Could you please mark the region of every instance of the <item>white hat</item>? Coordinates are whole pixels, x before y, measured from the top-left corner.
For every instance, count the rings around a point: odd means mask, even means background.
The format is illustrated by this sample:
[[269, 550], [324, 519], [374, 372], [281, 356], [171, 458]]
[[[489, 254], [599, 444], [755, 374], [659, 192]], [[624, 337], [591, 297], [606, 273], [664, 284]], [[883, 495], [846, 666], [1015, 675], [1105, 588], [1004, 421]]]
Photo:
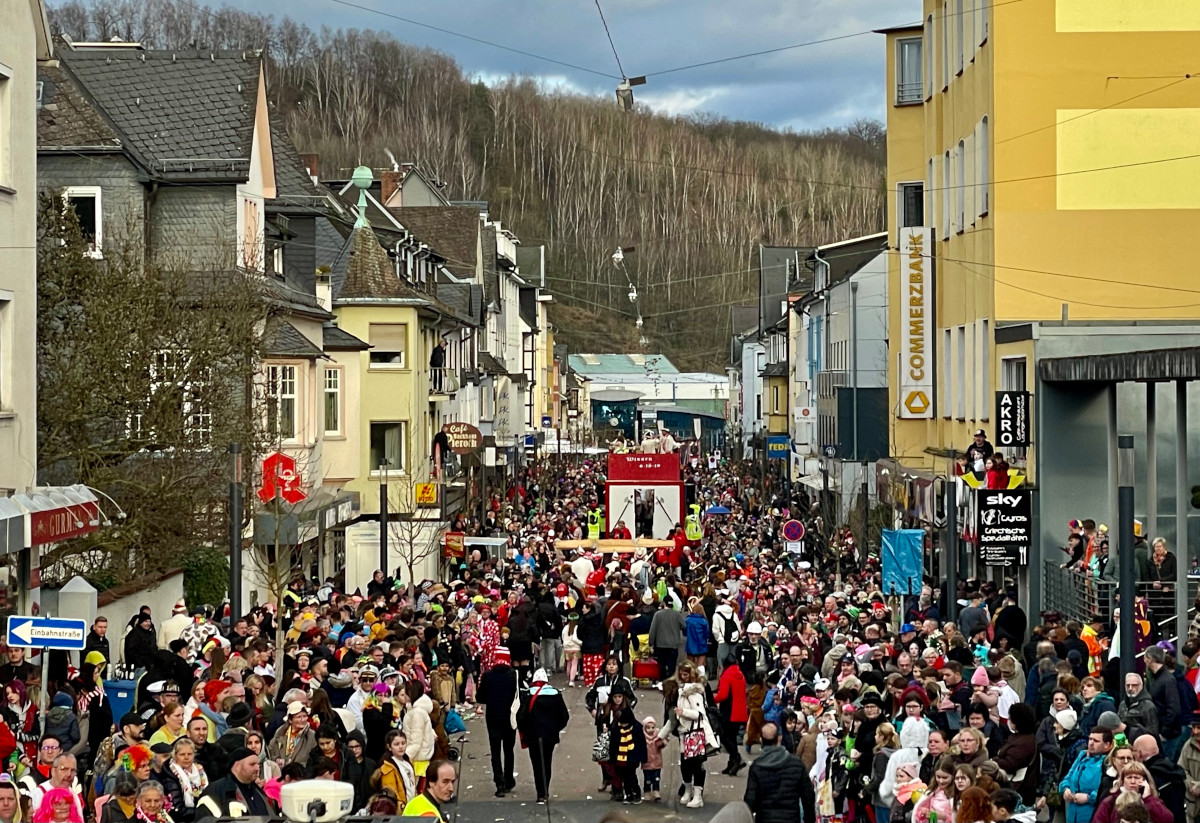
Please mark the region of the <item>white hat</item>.
[[648, 605], [653, 604], [654, 600], [654, 592], [648, 589], [645, 593], [642, 598], [643, 603]]
[[1054, 716], [1055, 721], [1066, 731], [1070, 731], [1076, 727], [1078, 720], [1078, 716], [1075, 710], [1067, 708], [1059, 711]]
[[158, 694], [162, 693], [165, 687], [165, 680], [160, 680], [152, 683], [147, 686], [147, 692], [154, 694]]
[[185, 600], [179, 598], [176, 602], [173, 608], [173, 614], [187, 614], [187, 608]]
[[295, 700], [288, 703], [287, 710], [287, 716], [290, 717], [302, 712], [308, 713], [308, 707], [302, 702], [298, 700]]
[[747, 634], [761, 634], [763, 630], [762, 625], [757, 621], [752, 621], [746, 628]]
[[538, 668], [533, 674], [530, 682], [534, 684], [541, 683], [548, 683], [549, 678], [544, 668]]

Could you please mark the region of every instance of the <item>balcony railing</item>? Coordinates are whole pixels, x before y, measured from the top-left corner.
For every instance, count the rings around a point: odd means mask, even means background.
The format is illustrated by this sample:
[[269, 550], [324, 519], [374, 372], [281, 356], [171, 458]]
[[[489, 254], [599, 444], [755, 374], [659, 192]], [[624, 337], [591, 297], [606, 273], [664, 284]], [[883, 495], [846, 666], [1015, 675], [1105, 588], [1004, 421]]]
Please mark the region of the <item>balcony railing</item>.
[[850, 386], [849, 373], [843, 370], [824, 370], [817, 373], [818, 398], [832, 398], [837, 396], [837, 388]]
[[[1118, 582], [1101, 580], [1074, 570], [1061, 568], [1059, 562], [1047, 559], [1044, 566], [1045, 608], [1057, 611], [1067, 620], [1076, 620], [1083, 624], [1087, 623], [1093, 615], [1100, 615], [1110, 622], [1117, 603]], [[1174, 637], [1177, 633], [1174, 586], [1164, 589], [1155, 589], [1152, 583], [1138, 582], [1136, 586], [1137, 594], [1146, 598], [1148, 606], [1163, 638]], [[1200, 578], [1188, 575], [1188, 603], [1194, 603]]]
[[450, 367], [430, 367], [429, 384], [430, 395], [449, 396], [455, 394], [459, 389], [460, 385], [456, 370]]
[[918, 103], [922, 101], [924, 97], [922, 80], [910, 82], [902, 82], [897, 84], [897, 104], [903, 104]]

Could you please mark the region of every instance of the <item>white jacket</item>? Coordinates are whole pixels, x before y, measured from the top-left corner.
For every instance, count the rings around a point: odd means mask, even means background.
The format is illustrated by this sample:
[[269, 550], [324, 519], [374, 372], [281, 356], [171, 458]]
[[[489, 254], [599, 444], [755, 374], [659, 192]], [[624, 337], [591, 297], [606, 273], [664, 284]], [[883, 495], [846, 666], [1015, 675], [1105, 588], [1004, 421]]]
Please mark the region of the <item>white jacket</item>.
[[718, 644], [725, 644], [726, 622], [732, 621], [734, 628], [728, 644], [735, 644], [739, 642], [741, 626], [739, 621], [731, 606], [723, 603], [716, 607], [712, 621], [711, 634], [714, 641]]
[[435, 746], [435, 734], [431, 724], [432, 700], [428, 695], [423, 695], [410, 706], [404, 716], [403, 725], [408, 744], [408, 757], [414, 762], [432, 760]]
[[708, 747], [719, 747], [719, 742], [708, 720], [706, 708], [705, 684], [689, 683], [681, 687], [677, 704], [678, 708], [682, 709], [682, 717], [677, 717], [673, 711], [669, 712], [669, 720], [659, 732], [658, 739], [668, 739], [674, 729], [678, 728], [681, 736], [685, 735], [696, 727], [697, 720], [704, 731]]
[[571, 621], [568, 621], [568, 625], [564, 626], [561, 637], [564, 652], [581, 652], [581, 641], [576, 633], [570, 633]]

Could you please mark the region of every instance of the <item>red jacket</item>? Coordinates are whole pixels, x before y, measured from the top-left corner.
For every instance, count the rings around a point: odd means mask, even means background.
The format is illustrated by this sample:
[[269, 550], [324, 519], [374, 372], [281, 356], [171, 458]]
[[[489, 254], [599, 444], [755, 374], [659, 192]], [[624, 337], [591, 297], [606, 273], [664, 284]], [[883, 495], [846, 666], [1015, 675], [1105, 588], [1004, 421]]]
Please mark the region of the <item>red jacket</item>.
[[718, 690], [714, 697], [719, 707], [722, 718], [735, 723], [743, 723], [748, 721], [747, 692], [747, 686], [745, 678], [738, 665], [727, 666], [721, 675], [718, 686]]

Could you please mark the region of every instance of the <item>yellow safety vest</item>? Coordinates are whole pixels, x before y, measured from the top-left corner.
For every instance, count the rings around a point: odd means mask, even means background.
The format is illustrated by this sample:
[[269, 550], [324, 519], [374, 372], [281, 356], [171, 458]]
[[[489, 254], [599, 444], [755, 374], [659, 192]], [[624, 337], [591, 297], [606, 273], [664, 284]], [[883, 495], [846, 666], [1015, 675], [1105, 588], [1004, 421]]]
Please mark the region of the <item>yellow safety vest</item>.
[[588, 535], [589, 539], [599, 539], [601, 530], [601, 518], [598, 510], [591, 510], [588, 515]]
[[403, 810], [403, 816], [410, 817], [410, 816], [431, 817], [437, 818], [442, 823], [446, 823], [445, 819], [437, 805], [428, 797], [426, 793], [421, 793], [406, 804]]

